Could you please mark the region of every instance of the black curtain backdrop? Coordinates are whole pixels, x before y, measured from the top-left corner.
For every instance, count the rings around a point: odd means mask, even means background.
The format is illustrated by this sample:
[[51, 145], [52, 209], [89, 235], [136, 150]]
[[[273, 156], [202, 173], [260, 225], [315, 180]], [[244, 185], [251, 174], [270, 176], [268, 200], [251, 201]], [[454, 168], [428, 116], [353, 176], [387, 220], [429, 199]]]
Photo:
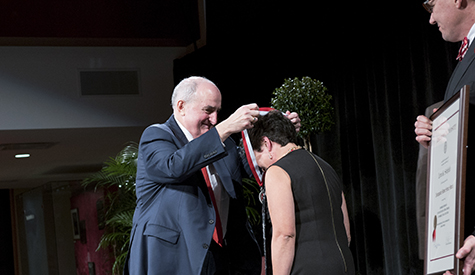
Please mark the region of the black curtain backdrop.
[[335, 124], [331, 131], [317, 135], [313, 139], [314, 151], [330, 163], [340, 175], [344, 184], [352, 228], [352, 249], [358, 274], [423, 274], [423, 263], [418, 257], [418, 243], [416, 219], [416, 197], [415, 178], [419, 144], [415, 141], [414, 124], [417, 115], [422, 114], [427, 106], [443, 99], [445, 88], [454, 66], [458, 45], [443, 41], [437, 27], [428, 24], [429, 15], [417, 0], [405, 6], [399, 2], [392, 5], [381, 3], [325, 3], [308, 5], [307, 1], [246, 1], [234, 2], [209, 0], [207, 6], [208, 46], [175, 61], [175, 82], [191, 75], [206, 76], [217, 84], [223, 95], [221, 118], [225, 118], [241, 105], [253, 102], [269, 107], [273, 90], [281, 85], [285, 78], [308, 76], [324, 82], [333, 98], [335, 113]]

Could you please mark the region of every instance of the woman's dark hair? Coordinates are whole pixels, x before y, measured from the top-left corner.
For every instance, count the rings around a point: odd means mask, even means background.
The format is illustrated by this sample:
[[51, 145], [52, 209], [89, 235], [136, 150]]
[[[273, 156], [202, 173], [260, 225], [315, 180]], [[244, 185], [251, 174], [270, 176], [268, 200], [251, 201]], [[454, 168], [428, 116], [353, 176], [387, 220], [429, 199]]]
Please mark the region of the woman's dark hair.
[[265, 135], [267, 137], [272, 141], [284, 146], [290, 143], [298, 143], [297, 135], [295, 127], [289, 119], [279, 111], [271, 111], [267, 114], [262, 116], [260, 115], [253, 128], [248, 129], [249, 138], [253, 149], [259, 152], [261, 151], [261, 146], [262, 140]]

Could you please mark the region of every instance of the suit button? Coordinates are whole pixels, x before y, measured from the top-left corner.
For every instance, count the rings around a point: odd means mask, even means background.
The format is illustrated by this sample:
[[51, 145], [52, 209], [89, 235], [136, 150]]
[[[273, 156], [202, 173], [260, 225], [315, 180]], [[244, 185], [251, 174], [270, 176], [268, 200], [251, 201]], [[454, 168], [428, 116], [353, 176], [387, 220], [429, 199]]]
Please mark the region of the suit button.
[[201, 246], [205, 249], [208, 249], [209, 247], [209, 245], [205, 243]]
[[212, 219], [210, 219], [209, 222], [209, 224], [214, 224], [214, 220]]

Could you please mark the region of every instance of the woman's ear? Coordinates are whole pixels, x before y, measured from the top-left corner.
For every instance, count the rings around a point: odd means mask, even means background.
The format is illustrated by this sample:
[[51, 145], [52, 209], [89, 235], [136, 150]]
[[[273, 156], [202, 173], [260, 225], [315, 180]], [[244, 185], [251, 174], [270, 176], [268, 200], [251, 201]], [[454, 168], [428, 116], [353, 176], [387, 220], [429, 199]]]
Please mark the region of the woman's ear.
[[264, 146], [266, 147], [268, 151], [271, 151], [272, 150], [272, 146], [273, 146], [271, 141], [268, 137], [264, 136], [263, 139]]

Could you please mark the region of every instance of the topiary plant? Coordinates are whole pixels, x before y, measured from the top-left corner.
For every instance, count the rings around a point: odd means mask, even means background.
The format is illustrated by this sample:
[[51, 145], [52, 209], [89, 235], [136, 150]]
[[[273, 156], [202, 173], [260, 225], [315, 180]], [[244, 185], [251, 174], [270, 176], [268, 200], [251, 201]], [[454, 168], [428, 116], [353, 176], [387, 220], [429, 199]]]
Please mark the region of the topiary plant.
[[291, 78], [285, 79], [281, 87], [275, 89], [273, 93], [274, 96], [271, 100], [271, 106], [274, 108], [284, 112], [288, 110], [293, 112], [297, 112], [301, 120], [301, 127], [298, 135], [304, 140], [305, 146], [308, 150], [312, 151], [310, 140], [311, 135], [321, 133], [330, 130], [334, 123], [333, 118], [333, 109], [331, 102], [332, 96], [326, 93], [327, 89], [322, 82], [313, 79], [307, 76], [300, 79], [296, 78], [292, 79]]

